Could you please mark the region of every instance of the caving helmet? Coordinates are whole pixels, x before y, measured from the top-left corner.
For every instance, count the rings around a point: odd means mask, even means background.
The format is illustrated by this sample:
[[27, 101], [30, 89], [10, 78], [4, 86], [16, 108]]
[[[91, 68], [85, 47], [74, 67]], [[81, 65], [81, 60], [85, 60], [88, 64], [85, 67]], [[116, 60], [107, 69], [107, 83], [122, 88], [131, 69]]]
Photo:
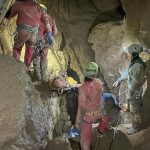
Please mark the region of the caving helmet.
[[47, 12], [47, 7], [45, 5], [41, 4], [40, 3], [40, 7], [42, 8], [42, 11]]
[[133, 44], [128, 47], [128, 52], [131, 53], [136, 53], [141, 54], [139, 53], [143, 52], [143, 47], [138, 44]]
[[98, 66], [95, 62], [91, 62], [86, 66], [85, 71], [86, 69], [86, 76], [94, 76], [98, 71]]

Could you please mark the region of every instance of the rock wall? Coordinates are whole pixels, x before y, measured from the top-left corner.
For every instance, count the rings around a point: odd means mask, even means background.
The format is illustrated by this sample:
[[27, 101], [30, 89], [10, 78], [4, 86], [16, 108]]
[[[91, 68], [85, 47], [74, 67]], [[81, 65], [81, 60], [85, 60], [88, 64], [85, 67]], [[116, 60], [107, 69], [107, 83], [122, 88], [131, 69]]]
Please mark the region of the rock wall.
[[47, 143], [48, 139], [52, 139], [53, 133], [53, 129], [57, 121], [57, 117], [59, 114], [59, 98], [56, 96], [51, 96], [48, 87], [45, 85], [32, 84], [30, 79], [28, 75], [27, 75], [25, 71], [24, 66], [21, 62], [17, 62], [9, 56], [0, 55], [0, 69], [2, 73], [0, 76], [0, 105], [0, 135], [2, 135], [0, 139], [0, 149], [5, 150], [17, 150], [15, 149], [24, 150], [35, 150], [44, 149]]
[[0, 24], [2, 22], [6, 13], [9, 8], [14, 2], [16, 0], [0, 0], [0, 5], [1, 3], [0, 8]]
[[148, 48], [150, 47], [149, 42], [150, 29], [149, 28], [150, 22], [148, 18], [148, 17], [150, 13], [149, 6], [150, 8], [150, 1], [148, 0], [141, 1], [139, 0], [131, 0], [133, 1], [127, 0], [121, 0], [123, 7], [126, 13], [125, 22], [125, 28], [126, 32], [125, 37], [125, 41], [127, 44], [130, 43], [135, 42], [139, 42], [139, 43], [144, 45], [147, 49]]
[[115, 22], [101, 23], [95, 26], [92, 30], [89, 36], [89, 42], [93, 44], [92, 49], [94, 50], [95, 54], [95, 59], [98, 64], [100, 67], [101, 71], [102, 71], [106, 81], [111, 88], [113, 82], [119, 74], [119, 73], [125, 65], [125, 64], [127, 64], [122, 61], [121, 60], [121, 56], [122, 50], [121, 50], [123, 38], [124, 36], [124, 28], [122, 21]]
[[95, 54], [91, 47], [91, 45], [88, 41], [88, 36], [93, 26], [99, 22], [105, 22], [109, 20], [118, 20], [122, 18], [122, 17], [118, 11], [120, 4], [119, 0], [107, 0], [107, 2], [103, 0], [98, 1], [94, 0], [85, 0], [79, 1], [69, 0], [43, 1], [45, 0], [40, 1], [38, 2], [43, 2], [48, 8], [49, 14], [53, 16], [56, 20], [57, 25], [59, 30], [62, 34], [62, 46], [60, 50], [63, 50], [64, 53], [67, 61], [70, 56], [71, 60], [71, 67], [75, 70], [77, 71], [81, 78], [82, 79], [83, 79], [84, 71], [84, 66], [90, 61], [94, 61], [95, 57]]

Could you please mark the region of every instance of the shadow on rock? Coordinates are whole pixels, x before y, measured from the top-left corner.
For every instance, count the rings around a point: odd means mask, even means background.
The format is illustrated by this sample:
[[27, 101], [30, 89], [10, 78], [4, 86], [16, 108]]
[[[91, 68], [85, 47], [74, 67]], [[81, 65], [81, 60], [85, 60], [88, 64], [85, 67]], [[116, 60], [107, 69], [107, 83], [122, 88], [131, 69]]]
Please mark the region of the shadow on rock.
[[35, 82], [34, 85], [35, 88], [40, 94], [41, 99], [45, 100], [49, 99], [51, 94], [49, 85], [47, 84], [49, 83], [46, 83], [42, 82], [44, 83], [41, 82], [37, 83], [39, 82]]
[[147, 82], [147, 86], [143, 97], [143, 101], [142, 116], [142, 124], [143, 128], [147, 128], [149, 126], [150, 122], [150, 115], [148, 115], [150, 111], [150, 99], [149, 101], [150, 95], [150, 60], [149, 60], [147, 61], [146, 62], [146, 66], [147, 66], [145, 74], [146, 76]]
[[69, 142], [60, 138], [57, 138], [53, 140], [48, 142], [48, 144], [45, 150], [72, 150]]
[[139, 150], [149, 150], [150, 148], [150, 144], [149, 140], [150, 138], [150, 128], [148, 128], [144, 133], [142, 138], [141, 139], [142, 142], [141, 143], [139, 147]]
[[123, 133], [119, 131], [116, 133], [114, 141], [113, 141], [111, 149], [110, 148], [111, 143], [113, 135], [113, 133], [114, 132], [110, 131], [109, 132], [105, 134], [102, 138], [100, 137], [99, 136], [97, 132], [94, 133], [94, 135], [92, 143], [92, 150], [131, 150], [132, 145], [131, 144], [131, 143], [127, 136]]

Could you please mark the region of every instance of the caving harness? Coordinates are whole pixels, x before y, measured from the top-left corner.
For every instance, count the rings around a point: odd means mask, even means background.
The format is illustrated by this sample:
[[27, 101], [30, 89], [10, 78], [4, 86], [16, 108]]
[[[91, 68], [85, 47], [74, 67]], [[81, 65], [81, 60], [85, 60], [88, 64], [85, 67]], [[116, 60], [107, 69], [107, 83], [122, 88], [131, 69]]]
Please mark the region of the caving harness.
[[38, 56], [39, 56], [42, 51], [43, 48], [42, 43], [43, 42], [42, 38], [38, 37], [37, 40], [36, 44], [35, 45], [33, 55], [32, 60]]
[[117, 119], [117, 124], [115, 129], [113, 130], [113, 134], [112, 138], [109, 149], [110, 150], [112, 149], [112, 145], [114, 141], [117, 131], [120, 120], [121, 117], [120, 112]]
[[69, 92], [74, 93], [74, 91], [75, 91], [77, 87], [61, 87], [59, 88], [51, 89], [52, 92], [56, 92], [60, 95], [62, 95], [64, 93]]

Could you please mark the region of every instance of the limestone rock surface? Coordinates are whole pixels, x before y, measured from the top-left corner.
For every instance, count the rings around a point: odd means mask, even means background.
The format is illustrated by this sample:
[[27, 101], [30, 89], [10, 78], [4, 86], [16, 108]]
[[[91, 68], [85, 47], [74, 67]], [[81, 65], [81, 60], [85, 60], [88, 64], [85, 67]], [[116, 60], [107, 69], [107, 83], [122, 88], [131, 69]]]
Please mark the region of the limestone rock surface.
[[0, 139], [0, 149], [5, 150], [35, 150], [44, 149], [46, 145], [48, 140], [52, 139], [54, 127], [57, 121], [57, 115], [59, 115], [59, 97], [50, 95], [50, 91], [45, 85], [41, 87], [37, 84], [33, 84], [28, 76], [25, 71], [23, 63], [17, 62], [12, 58], [4, 55], [0, 55], [0, 71], [1, 69], [0, 81], [0, 135], [2, 135]]
[[121, 50], [123, 38], [124, 36], [124, 31], [122, 22], [109, 22], [107, 23], [101, 23], [95, 26], [92, 30], [89, 36], [89, 42], [93, 44], [92, 47], [95, 53], [95, 59], [99, 66], [109, 86], [111, 87], [113, 82], [119, 75], [119, 71], [122, 70], [122, 65], [126, 65], [126, 63], [123, 63], [121, 60], [121, 56], [122, 50]]

